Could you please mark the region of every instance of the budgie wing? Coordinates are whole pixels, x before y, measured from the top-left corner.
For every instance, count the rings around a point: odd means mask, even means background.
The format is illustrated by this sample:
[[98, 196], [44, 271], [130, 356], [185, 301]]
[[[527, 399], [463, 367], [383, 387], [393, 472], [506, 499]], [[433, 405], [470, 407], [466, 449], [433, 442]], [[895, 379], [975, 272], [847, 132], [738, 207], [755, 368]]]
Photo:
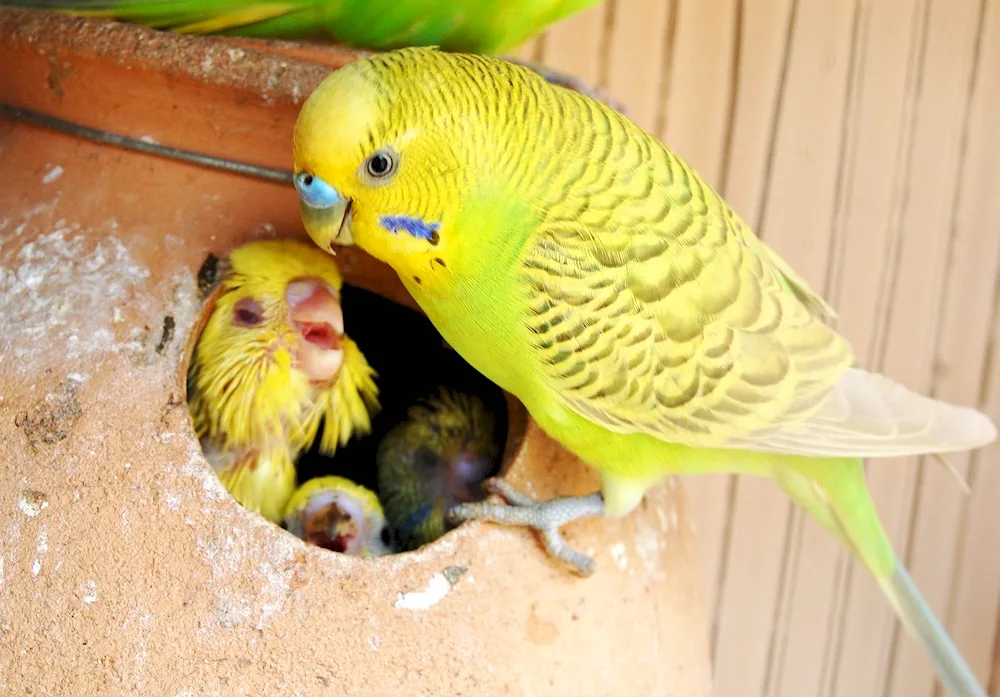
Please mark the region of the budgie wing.
[[[527, 324], [544, 380], [564, 407], [614, 432], [647, 434], [666, 441], [697, 447], [730, 447], [787, 454], [862, 457], [964, 449], [993, 440], [995, 429], [985, 416], [915, 394], [884, 377], [854, 368], [849, 344], [823, 321], [834, 314], [781, 259], [764, 245], [690, 170], [684, 170], [684, 193], [659, 206], [617, 194], [602, 212], [599, 197], [591, 198], [583, 214], [543, 222], [523, 260], [523, 277], [528, 287]], [[603, 215], [605, 223], [598, 236], [584, 221]]]

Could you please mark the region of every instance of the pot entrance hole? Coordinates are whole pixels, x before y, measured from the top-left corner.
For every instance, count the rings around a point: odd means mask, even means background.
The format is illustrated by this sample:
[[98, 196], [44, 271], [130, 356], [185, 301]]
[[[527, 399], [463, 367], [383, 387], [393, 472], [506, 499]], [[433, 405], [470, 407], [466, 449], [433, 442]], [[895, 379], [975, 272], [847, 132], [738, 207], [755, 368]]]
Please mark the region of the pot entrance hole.
[[[517, 446], [517, 438], [508, 437], [508, 399], [505, 393], [468, 365], [444, 340], [424, 315], [367, 290], [343, 284], [339, 296], [345, 337], [354, 343], [374, 373], [378, 406], [370, 409], [370, 432], [342, 439], [343, 425], [327, 431], [330, 418], [359, 422], [355, 415], [366, 407], [356, 391], [347, 399], [334, 399], [315, 429], [313, 438], [282, 463], [279, 455], [222, 448], [199, 429], [206, 458], [236, 500], [311, 544], [337, 552], [366, 556], [408, 551], [432, 542], [450, 529], [444, 512], [456, 503], [486, 498], [480, 484], [488, 477], [498, 474]], [[199, 348], [202, 341], [211, 341], [210, 316], [218, 311], [215, 326], [225, 319], [226, 331], [257, 330], [266, 324], [269, 312], [284, 313], [265, 297], [221, 299], [217, 286], [205, 305], [188, 377], [188, 400], [196, 428], [210, 419], [213, 400], [199, 399], [200, 371], [207, 371], [216, 354]], [[229, 265], [210, 255], [199, 273], [199, 284], [208, 295], [207, 277], [229, 274]], [[300, 283], [287, 283], [286, 300], [293, 305], [306, 292]], [[333, 383], [353, 375], [349, 349], [344, 347], [343, 365]], [[309, 333], [322, 316], [310, 308]], [[254, 322], [248, 322], [246, 306], [255, 308]], [[292, 319], [286, 323], [291, 333], [300, 324]], [[336, 442], [332, 456], [327, 453]]]

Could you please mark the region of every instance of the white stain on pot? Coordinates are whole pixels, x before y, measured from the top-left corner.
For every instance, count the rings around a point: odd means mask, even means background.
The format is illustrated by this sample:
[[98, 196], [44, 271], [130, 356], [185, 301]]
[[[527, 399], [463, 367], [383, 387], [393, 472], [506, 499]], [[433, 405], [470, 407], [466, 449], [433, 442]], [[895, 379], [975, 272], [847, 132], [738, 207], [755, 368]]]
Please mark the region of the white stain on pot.
[[673, 532], [677, 529], [678, 516], [676, 507], [672, 505], [667, 508], [659, 505], [656, 509], [656, 513], [660, 526], [660, 531], [664, 534], [669, 534]]
[[618, 542], [613, 544], [609, 548], [609, 552], [613, 560], [618, 567], [623, 570], [627, 570], [629, 565], [629, 560], [625, 545], [623, 542]]
[[394, 604], [394, 608], [415, 611], [421, 611], [429, 609], [444, 599], [451, 589], [452, 585], [443, 573], [438, 573], [430, 578], [424, 590], [405, 593], [398, 593]]
[[[127, 336], [117, 336], [112, 330], [111, 312], [93, 311], [110, 303], [135, 303], [135, 286], [150, 276], [149, 271], [134, 260], [125, 245], [109, 233], [95, 243], [80, 234], [80, 227], [58, 220], [56, 229], [21, 247], [0, 269], [0, 325], [12, 328], [0, 337], [0, 367], [25, 374], [34, 372], [40, 360], [57, 351], [61, 360], [71, 360], [97, 352], [117, 353], [142, 349], [138, 327], [134, 327]], [[106, 223], [107, 233], [118, 230], [114, 220]]]
[[29, 492], [23, 492], [17, 504], [20, 511], [30, 517], [35, 517], [44, 509], [48, 507], [48, 501], [43, 498], [33, 495]]
[[42, 568], [42, 560], [41, 556], [47, 552], [48, 548], [48, 540], [46, 531], [40, 532], [36, 546], [36, 550], [39, 555], [34, 561], [31, 570], [31, 575], [36, 578], [38, 577]]
[[83, 602], [87, 604], [94, 604], [98, 598], [97, 584], [92, 580], [88, 580], [84, 587], [84, 594], [82, 598]]
[[51, 167], [47, 173], [42, 178], [42, 183], [49, 184], [59, 179], [63, 175], [64, 171], [62, 167], [57, 165]]
[[633, 544], [636, 555], [642, 563], [648, 576], [659, 581], [664, 577], [662, 554], [668, 540], [658, 528], [643, 522], [638, 525], [633, 540]]

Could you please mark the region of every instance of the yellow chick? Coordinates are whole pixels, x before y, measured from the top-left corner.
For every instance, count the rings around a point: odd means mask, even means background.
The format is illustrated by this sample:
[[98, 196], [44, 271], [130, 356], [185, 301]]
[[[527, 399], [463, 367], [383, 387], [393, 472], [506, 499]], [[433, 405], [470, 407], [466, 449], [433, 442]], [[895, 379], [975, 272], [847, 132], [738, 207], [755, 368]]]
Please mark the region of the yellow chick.
[[370, 432], [372, 415], [379, 407], [375, 374], [358, 348], [344, 333], [344, 320], [340, 302], [341, 277], [330, 256], [299, 240], [267, 240], [248, 243], [230, 252], [215, 306], [194, 350], [188, 376], [188, 399], [194, 425], [207, 458], [226, 487], [241, 504], [277, 524], [296, 485], [295, 458], [312, 445], [322, 427], [320, 451], [328, 455], [352, 436]]
[[337, 476], [325, 476], [311, 479], [296, 490], [287, 505], [283, 517], [284, 526], [293, 534], [309, 543], [334, 551], [354, 556], [372, 557], [390, 553], [389, 543], [390, 535], [380, 502], [374, 492], [345, 478]]

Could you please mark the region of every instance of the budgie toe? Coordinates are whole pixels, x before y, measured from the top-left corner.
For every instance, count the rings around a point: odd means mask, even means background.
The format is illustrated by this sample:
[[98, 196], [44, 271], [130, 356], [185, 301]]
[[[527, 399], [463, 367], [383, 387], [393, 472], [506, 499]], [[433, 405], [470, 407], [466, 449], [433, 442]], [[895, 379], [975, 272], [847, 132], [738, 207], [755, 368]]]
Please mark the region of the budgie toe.
[[513, 488], [509, 483], [500, 478], [489, 478], [482, 483], [487, 493], [500, 495], [507, 503], [480, 502], [459, 504], [449, 509], [448, 516], [453, 523], [477, 520], [493, 522], [501, 525], [529, 527], [539, 531], [545, 548], [549, 555], [561, 561], [581, 576], [590, 576], [596, 567], [593, 559], [568, 545], [559, 533], [559, 527], [580, 518], [604, 515], [604, 502], [600, 493], [577, 497], [563, 497], [544, 502], [538, 502]]

